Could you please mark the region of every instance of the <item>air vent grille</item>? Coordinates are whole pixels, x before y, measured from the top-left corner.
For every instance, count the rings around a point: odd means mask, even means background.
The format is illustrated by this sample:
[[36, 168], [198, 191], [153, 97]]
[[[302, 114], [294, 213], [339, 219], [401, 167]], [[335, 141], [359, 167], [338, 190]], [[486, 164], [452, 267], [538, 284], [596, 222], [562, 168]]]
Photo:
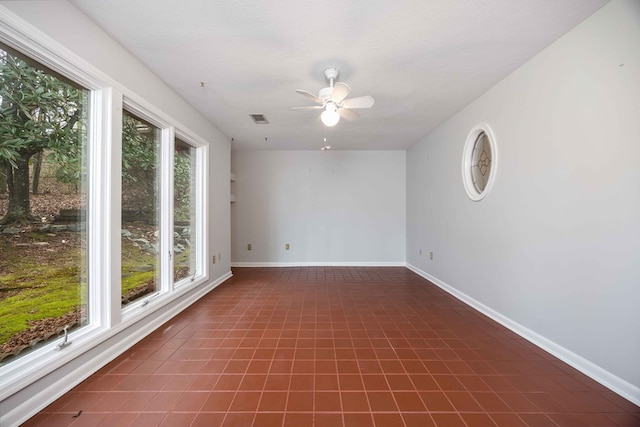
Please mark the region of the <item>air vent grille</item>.
[[258, 124], [268, 124], [269, 122], [264, 115], [265, 114], [250, 114], [250, 116], [255, 123]]

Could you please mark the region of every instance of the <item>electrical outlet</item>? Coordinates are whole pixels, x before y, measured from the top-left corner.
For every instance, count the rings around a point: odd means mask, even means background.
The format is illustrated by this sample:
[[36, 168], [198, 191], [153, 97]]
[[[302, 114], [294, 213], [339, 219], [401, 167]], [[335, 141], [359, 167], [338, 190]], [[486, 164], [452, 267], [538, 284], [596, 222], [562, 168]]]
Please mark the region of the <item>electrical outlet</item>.
[[250, 244], [247, 245], [247, 250], [250, 251], [252, 250], [252, 245]]
[[288, 250], [290, 249], [290, 244], [288, 243], [286, 244], [285, 245], [285, 250], [289, 251]]
[[422, 256], [422, 248], [420, 248], [419, 251], [419, 255]]
[[218, 255], [218, 259], [220, 262], [221, 258], [221, 253], [219, 253]]
[[430, 260], [433, 260], [433, 252], [429, 252], [429, 256]]
[[213, 255], [212, 258], [212, 263], [215, 264], [216, 262], [216, 255]]

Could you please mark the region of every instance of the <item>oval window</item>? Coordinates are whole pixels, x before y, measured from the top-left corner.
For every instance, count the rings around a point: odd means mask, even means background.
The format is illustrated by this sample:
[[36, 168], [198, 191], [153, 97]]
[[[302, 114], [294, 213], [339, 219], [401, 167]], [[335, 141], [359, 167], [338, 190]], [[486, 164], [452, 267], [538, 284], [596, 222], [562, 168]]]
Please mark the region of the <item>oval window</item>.
[[497, 151], [494, 137], [489, 127], [483, 124], [475, 126], [470, 133], [465, 144], [463, 159], [463, 181], [467, 194], [472, 200], [477, 201], [481, 200], [489, 192], [494, 180], [497, 161]]

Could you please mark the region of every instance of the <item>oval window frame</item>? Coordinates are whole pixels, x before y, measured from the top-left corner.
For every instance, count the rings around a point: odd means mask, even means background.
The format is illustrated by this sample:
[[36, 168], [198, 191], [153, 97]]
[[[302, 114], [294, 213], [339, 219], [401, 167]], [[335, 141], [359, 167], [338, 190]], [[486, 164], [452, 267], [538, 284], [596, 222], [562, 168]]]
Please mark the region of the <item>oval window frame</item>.
[[[480, 201], [489, 193], [493, 186], [495, 180], [498, 162], [498, 153], [496, 141], [494, 134], [490, 126], [485, 123], [481, 123], [474, 126], [469, 133], [466, 140], [463, 152], [462, 161], [462, 173], [464, 188], [469, 198], [473, 201]], [[486, 136], [491, 152], [489, 168], [489, 178], [483, 190], [479, 192], [474, 184], [472, 172], [473, 156], [474, 149], [478, 138], [483, 132]]]

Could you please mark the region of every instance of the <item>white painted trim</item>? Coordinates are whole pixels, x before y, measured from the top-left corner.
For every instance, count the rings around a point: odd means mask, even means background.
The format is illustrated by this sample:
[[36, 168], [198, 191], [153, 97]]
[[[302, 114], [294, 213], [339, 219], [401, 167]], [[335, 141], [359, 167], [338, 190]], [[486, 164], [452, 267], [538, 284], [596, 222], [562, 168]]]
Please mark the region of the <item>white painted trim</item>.
[[[204, 237], [209, 235], [208, 220], [209, 216], [209, 175], [210, 169], [209, 158], [209, 144], [205, 143], [198, 146], [193, 145], [196, 149], [196, 166], [195, 177], [196, 181], [195, 198], [195, 229], [190, 231], [197, 234], [196, 241], [192, 245], [196, 248], [197, 258], [195, 261], [195, 266], [196, 278], [201, 277], [208, 281], [211, 270], [209, 262], [210, 255], [207, 243], [208, 239]], [[197, 138], [193, 137], [189, 134], [178, 132], [176, 133], [184, 141], [188, 143], [197, 142]]]
[[47, 387], [7, 413], [0, 416], [0, 426], [16, 426], [23, 423], [96, 372], [154, 331], [162, 324], [168, 321], [201, 298], [206, 294], [233, 276], [229, 271], [215, 281], [202, 287], [189, 296], [175, 304], [167, 306], [167, 310], [157, 310], [158, 315], [153, 321], [138, 329], [121, 339], [111, 348], [101, 352], [90, 361], [84, 363], [77, 369], [70, 372], [64, 377]]
[[407, 263], [403, 262], [232, 262], [231, 267], [405, 267]]
[[160, 246], [160, 284], [155, 287], [161, 292], [166, 292], [171, 293], [174, 289], [174, 247], [174, 165], [175, 129], [171, 126], [162, 129], [161, 132], [159, 171], [160, 177], [156, 176], [156, 180], [159, 180], [160, 189], [160, 207], [159, 228], [161, 237], [159, 242]]
[[586, 359], [541, 335], [529, 329], [467, 295], [426, 272], [408, 263], [407, 268], [436, 285], [456, 298], [497, 322], [544, 350], [631, 402], [640, 406], [640, 388], [630, 383]]
[[[469, 198], [473, 201], [480, 201], [490, 192], [496, 178], [498, 163], [498, 149], [494, 134], [490, 126], [485, 123], [481, 123], [474, 126], [467, 137], [463, 151], [462, 168], [462, 177], [465, 190]], [[475, 144], [477, 138], [483, 131], [486, 135], [491, 149], [491, 166], [489, 180], [482, 192], [478, 193], [473, 182], [470, 169], [471, 163], [471, 157]]]

